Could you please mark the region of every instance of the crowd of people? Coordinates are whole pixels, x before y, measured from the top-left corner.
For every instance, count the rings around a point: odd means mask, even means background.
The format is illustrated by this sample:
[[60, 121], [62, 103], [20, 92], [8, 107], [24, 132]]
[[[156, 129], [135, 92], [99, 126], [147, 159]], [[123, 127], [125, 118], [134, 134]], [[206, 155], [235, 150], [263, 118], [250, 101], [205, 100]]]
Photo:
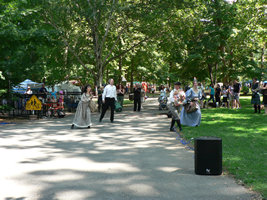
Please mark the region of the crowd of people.
[[[115, 102], [119, 103], [119, 106], [123, 107], [124, 97], [126, 93], [125, 87], [122, 84], [114, 85], [114, 80], [110, 79], [105, 87], [99, 87], [97, 94], [98, 98], [97, 102], [98, 104], [98, 110], [101, 114], [100, 115], [99, 122], [102, 122], [107, 110], [110, 108], [110, 122], [113, 123], [114, 121], [114, 113], [116, 106]], [[84, 89], [81, 99], [76, 110], [75, 116], [72, 123], [71, 128], [72, 129], [75, 127], [82, 128], [86, 128], [84, 127], [91, 128], [91, 111], [92, 107], [93, 100], [92, 102], [93, 94], [92, 89], [90, 85], [86, 85]], [[133, 98], [134, 102], [134, 106], [133, 110], [141, 112], [141, 104], [144, 100], [145, 91], [140, 83], [133, 86], [133, 92], [134, 96]]]
[[[217, 84], [214, 88], [214, 84], [210, 84], [208, 93], [210, 96], [206, 103], [208, 103], [212, 100], [214, 108], [215, 107], [225, 107], [235, 109], [241, 109], [241, 104], [239, 99], [241, 91], [242, 86], [241, 82], [240, 84], [237, 80], [232, 81], [229, 85], [223, 85]], [[249, 83], [246, 87], [250, 88], [252, 95], [251, 104], [253, 104], [255, 113], [259, 113], [261, 112], [261, 108], [260, 93], [262, 93], [263, 99], [263, 103], [261, 104], [265, 105], [265, 113], [267, 113], [266, 108], [266, 92], [267, 86], [266, 88], [267, 83], [259, 82], [255, 77], [250, 85]], [[206, 99], [205, 97], [206, 93], [203, 93], [204, 95], [202, 99], [204, 100]]]
[[[213, 107], [223, 107], [237, 109], [241, 109], [241, 104], [239, 99], [242, 85], [236, 80], [235, 80], [228, 85], [224, 85], [216, 84], [216, 87], [212, 83], [207, 88], [203, 83], [197, 82], [195, 77], [191, 88], [187, 86], [182, 89], [180, 82], [175, 82], [173, 90], [163, 86], [160, 87], [160, 95], [159, 99], [167, 97], [167, 93], [170, 92], [169, 97], [169, 102], [168, 106], [171, 113], [172, 118], [170, 127], [170, 131], [173, 131], [174, 125], [176, 123], [180, 131], [182, 131], [182, 125], [191, 126], [199, 126], [201, 121], [201, 109], [210, 105]], [[124, 96], [127, 90], [122, 84], [114, 85], [114, 80], [110, 79], [108, 84], [104, 87], [100, 87], [98, 90], [98, 110], [101, 114], [98, 122], [102, 122], [108, 108], [110, 108], [110, 122], [114, 123], [114, 111], [116, 106], [115, 102], [118, 102], [123, 108]], [[78, 127], [84, 127], [91, 128], [91, 117], [90, 104], [93, 98], [91, 86], [86, 86], [83, 92], [82, 97], [77, 109], [71, 128]], [[259, 92], [263, 91], [263, 103], [265, 106], [265, 112], [267, 113], [266, 106], [267, 108], [267, 97], [266, 99], [267, 84], [262, 84], [254, 78], [251, 86], [252, 98], [251, 102], [253, 105], [256, 113], [260, 113], [261, 105]], [[142, 106], [141, 105], [145, 98], [145, 91], [142, 84], [135, 84], [133, 87], [133, 98], [134, 102], [133, 111], [141, 111]], [[209, 94], [209, 100], [207, 97]]]
[[[208, 103], [212, 100], [214, 108], [215, 107], [221, 107], [221, 106], [234, 109], [239, 109], [241, 108], [241, 104], [239, 100], [241, 89], [241, 85], [237, 80], [233, 80], [235, 81], [231, 82], [227, 85], [223, 85], [217, 84], [215, 87], [212, 83], [208, 88], [209, 90], [208, 95], [209, 93], [210, 97], [207, 102]], [[205, 96], [202, 98], [205, 99]]]

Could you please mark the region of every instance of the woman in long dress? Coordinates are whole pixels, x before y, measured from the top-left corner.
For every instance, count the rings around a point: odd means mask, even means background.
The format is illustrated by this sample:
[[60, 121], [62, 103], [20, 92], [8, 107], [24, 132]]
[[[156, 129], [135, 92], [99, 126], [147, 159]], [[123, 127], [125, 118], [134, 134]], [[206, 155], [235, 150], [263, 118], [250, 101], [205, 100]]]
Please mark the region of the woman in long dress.
[[91, 111], [89, 107], [90, 101], [92, 101], [91, 87], [88, 84], [84, 89], [81, 99], [81, 101], [79, 102], [71, 128], [72, 130], [74, 127], [83, 128], [90, 128], [91, 126]]
[[251, 89], [252, 93], [251, 105], [252, 104], [254, 105], [254, 109], [255, 111], [253, 112], [257, 113], [257, 109], [259, 114], [261, 110], [260, 107], [260, 100], [259, 91], [260, 87], [259, 82], [258, 83], [256, 78], [254, 78], [253, 81]]
[[182, 108], [180, 119], [182, 125], [193, 126], [199, 126], [201, 121], [201, 112], [200, 107], [198, 102], [199, 100], [202, 96], [201, 90], [198, 89], [198, 83], [195, 81], [194, 81], [193, 86], [194, 87], [186, 91], [186, 102], [190, 102], [194, 101], [197, 105], [197, 109], [198, 108], [195, 112], [189, 113], [187, 113], [185, 107]]

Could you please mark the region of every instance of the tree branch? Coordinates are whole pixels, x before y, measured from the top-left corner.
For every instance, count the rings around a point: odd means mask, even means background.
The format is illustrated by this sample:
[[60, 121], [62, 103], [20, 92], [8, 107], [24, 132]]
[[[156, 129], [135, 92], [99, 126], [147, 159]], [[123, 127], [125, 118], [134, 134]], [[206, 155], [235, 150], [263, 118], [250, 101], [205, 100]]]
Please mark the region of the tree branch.
[[113, 14], [113, 9], [115, 5], [115, 0], [113, 0], [113, 4], [112, 8], [108, 21], [107, 20], [106, 30], [101, 43], [100, 47], [100, 51], [102, 54], [103, 47], [105, 43], [106, 38], [110, 28], [110, 25]]
[[106, 61], [103, 65], [104, 66], [105, 66], [110, 62], [113, 60], [114, 60], [119, 57], [125, 54], [133, 49], [137, 46], [138, 46], [144, 42], [149, 40], [152, 38], [145, 37], [145, 38], [136, 44], [126, 50], [122, 51], [121, 53], [117, 55], [112, 57]]
[[[73, 54], [77, 60], [86, 70], [92, 72], [90, 73], [94, 74], [94, 71], [86, 66], [85, 64], [73, 49], [69, 44], [69, 43], [66, 38], [62, 37], [64, 43]], [[48, 19], [44, 14], [43, 16], [46, 20], [46, 22], [52, 26], [58, 31], [62, 34], [63, 34], [63, 30], [62, 32], [54, 22], [53, 24], [53, 21]], [[51, 16], [53, 15], [49, 15], [47, 16]]]

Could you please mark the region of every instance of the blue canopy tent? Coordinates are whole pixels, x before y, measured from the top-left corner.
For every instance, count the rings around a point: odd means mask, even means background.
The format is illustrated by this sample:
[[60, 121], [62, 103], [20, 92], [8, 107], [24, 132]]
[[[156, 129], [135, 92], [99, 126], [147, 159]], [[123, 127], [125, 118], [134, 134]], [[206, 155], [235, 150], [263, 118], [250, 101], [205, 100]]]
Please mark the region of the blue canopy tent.
[[42, 83], [40, 83], [34, 82], [29, 79], [26, 79], [26, 80], [20, 83], [16, 86], [12, 88], [13, 92], [17, 93], [24, 94], [27, 89], [28, 85], [29, 87], [30, 85], [31, 89], [41, 88], [42, 87]]

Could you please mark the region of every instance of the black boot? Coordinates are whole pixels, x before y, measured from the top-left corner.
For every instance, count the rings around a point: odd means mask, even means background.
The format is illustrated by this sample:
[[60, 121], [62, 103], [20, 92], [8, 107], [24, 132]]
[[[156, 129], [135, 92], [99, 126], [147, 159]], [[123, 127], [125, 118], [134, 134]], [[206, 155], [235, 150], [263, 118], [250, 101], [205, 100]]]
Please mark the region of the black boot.
[[175, 120], [172, 119], [170, 129], [170, 131], [174, 131], [173, 130], [175, 124]]
[[71, 129], [74, 129], [74, 124], [72, 124]]
[[254, 104], [254, 108], [255, 112], [253, 113], [257, 113], [257, 106], [258, 105]]
[[176, 122], [178, 126], [180, 131], [182, 131], [182, 129], [181, 125], [180, 120], [176, 120]]

